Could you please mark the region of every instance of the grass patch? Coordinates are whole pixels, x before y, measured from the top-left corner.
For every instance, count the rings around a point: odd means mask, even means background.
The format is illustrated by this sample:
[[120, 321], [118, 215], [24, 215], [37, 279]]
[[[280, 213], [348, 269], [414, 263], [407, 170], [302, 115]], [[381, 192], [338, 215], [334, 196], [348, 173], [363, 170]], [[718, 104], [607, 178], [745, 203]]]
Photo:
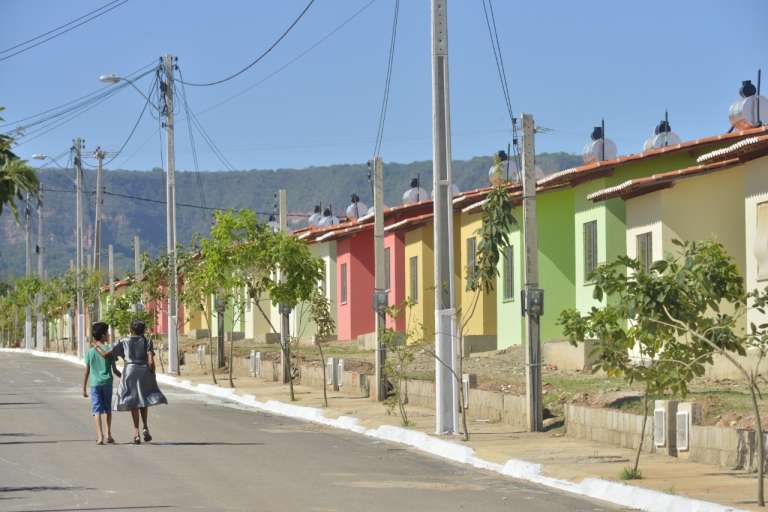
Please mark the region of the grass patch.
[[622, 471], [620, 475], [620, 479], [625, 481], [630, 480], [635, 480], [642, 479], [642, 473], [639, 469], [635, 470], [634, 468], [629, 467], [625, 467]]

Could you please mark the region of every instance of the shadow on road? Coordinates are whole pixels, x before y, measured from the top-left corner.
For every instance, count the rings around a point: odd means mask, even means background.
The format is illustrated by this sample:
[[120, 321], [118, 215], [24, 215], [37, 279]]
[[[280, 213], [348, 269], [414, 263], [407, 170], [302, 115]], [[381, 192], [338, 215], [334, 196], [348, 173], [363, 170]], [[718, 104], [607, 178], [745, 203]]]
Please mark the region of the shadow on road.
[[78, 439], [76, 440], [55, 440], [23, 441], [0, 441], [0, 446], [5, 445], [17, 445], [40, 444], [47, 444], [70, 443], [85, 443], [92, 442], [89, 440]]
[[162, 446], [262, 446], [266, 443], [258, 442], [186, 442], [176, 442], [168, 441], [166, 442], [152, 442], [151, 445]]
[[51, 509], [16, 510], [10, 512], [67, 512], [90, 511], [107, 511], [130, 510], [152, 510], [164, 508], [175, 508], [168, 505], [155, 505], [153, 506], [135, 506], [113, 507], [87, 507]]
[[52, 491], [71, 491], [90, 490], [94, 490], [94, 488], [75, 486], [28, 486], [8, 487], [4, 486], [0, 488], [0, 492], [29, 492]]

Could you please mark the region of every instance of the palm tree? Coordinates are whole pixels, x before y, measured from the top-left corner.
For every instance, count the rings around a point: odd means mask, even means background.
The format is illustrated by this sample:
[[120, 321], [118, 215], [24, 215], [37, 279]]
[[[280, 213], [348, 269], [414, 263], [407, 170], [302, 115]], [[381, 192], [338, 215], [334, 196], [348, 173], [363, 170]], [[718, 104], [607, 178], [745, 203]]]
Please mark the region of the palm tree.
[[[0, 134], [0, 216], [5, 206], [9, 207], [18, 221], [18, 210], [15, 199], [22, 200], [24, 192], [36, 197], [39, 185], [38, 179], [34, 169], [12, 152], [11, 148], [15, 141], [11, 135]], [[0, 113], [5, 109], [1, 106]], [[0, 116], [0, 121], [4, 120]]]

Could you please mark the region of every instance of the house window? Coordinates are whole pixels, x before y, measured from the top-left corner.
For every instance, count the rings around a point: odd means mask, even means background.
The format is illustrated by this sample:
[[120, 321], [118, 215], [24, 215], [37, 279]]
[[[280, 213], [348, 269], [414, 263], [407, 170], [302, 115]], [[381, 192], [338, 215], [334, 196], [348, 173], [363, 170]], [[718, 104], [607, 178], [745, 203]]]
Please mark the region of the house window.
[[340, 300], [342, 304], [346, 304], [348, 296], [347, 271], [347, 264], [342, 262], [340, 270], [341, 288], [340, 292], [341, 296]]
[[757, 219], [754, 246], [754, 252], [757, 262], [757, 273], [759, 281], [768, 279], [768, 202], [764, 202], [757, 205]]
[[653, 261], [652, 240], [652, 232], [646, 232], [636, 236], [636, 257], [640, 264], [640, 269], [644, 272], [648, 272]]
[[391, 271], [390, 248], [388, 247], [384, 249], [384, 283], [385, 289], [391, 289]]
[[585, 282], [591, 281], [591, 276], [597, 268], [598, 252], [597, 229], [597, 220], [584, 223], [583, 228], [584, 258], [584, 278]]
[[413, 256], [409, 258], [410, 281], [410, 300], [414, 303], [418, 303], [419, 298], [418, 279], [418, 256]]
[[514, 246], [508, 246], [503, 249], [503, 300], [507, 301], [514, 300]]
[[474, 237], [471, 237], [466, 239], [467, 265], [467, 289], [469, 289], [469, 283], [473, 281], [474, 279], [476, 267], [476, 241]]

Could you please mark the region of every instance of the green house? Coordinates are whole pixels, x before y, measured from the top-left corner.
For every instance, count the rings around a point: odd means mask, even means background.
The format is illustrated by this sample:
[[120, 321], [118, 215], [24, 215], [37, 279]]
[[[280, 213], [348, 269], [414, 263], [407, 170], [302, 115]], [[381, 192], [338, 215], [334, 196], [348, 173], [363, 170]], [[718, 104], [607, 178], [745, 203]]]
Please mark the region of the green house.
[[[696, 164], [696, 158], [703, 154], [754, 135], [768, 133], [768, 127], [760, 127], [681, 143], [606, 160], [599, 160], [553, 174], [537, 181], [537, 209], [539, 284], [545, 291], [544, 313], [541, 319], [541, 338], [543, 342], [560, 340], [564, 338], [556, 320], [564, 309], [575, 308], [584, 312], [601, 303], [593, 297], [593, 286], [587, 276], [600, 264], [612, 260], [617, 256], [626, 254], [625, 201], [617, 198], [595, 203], [586, 197], [593, 192], [611, 188], [632, 179], [685, 168]], [[498, 349], [520, 344], [524, 338], [524, 323], [521, 314], [520, 291], [524, 284], [523, 223], [522, 207], [518, 206], [513, 213], [519, 224], [510, 235], [510, 244], [500, 259], [497, 283], [497, 321]], [[520, 201], [520, 192], [514, 191], [516, 201]]]

